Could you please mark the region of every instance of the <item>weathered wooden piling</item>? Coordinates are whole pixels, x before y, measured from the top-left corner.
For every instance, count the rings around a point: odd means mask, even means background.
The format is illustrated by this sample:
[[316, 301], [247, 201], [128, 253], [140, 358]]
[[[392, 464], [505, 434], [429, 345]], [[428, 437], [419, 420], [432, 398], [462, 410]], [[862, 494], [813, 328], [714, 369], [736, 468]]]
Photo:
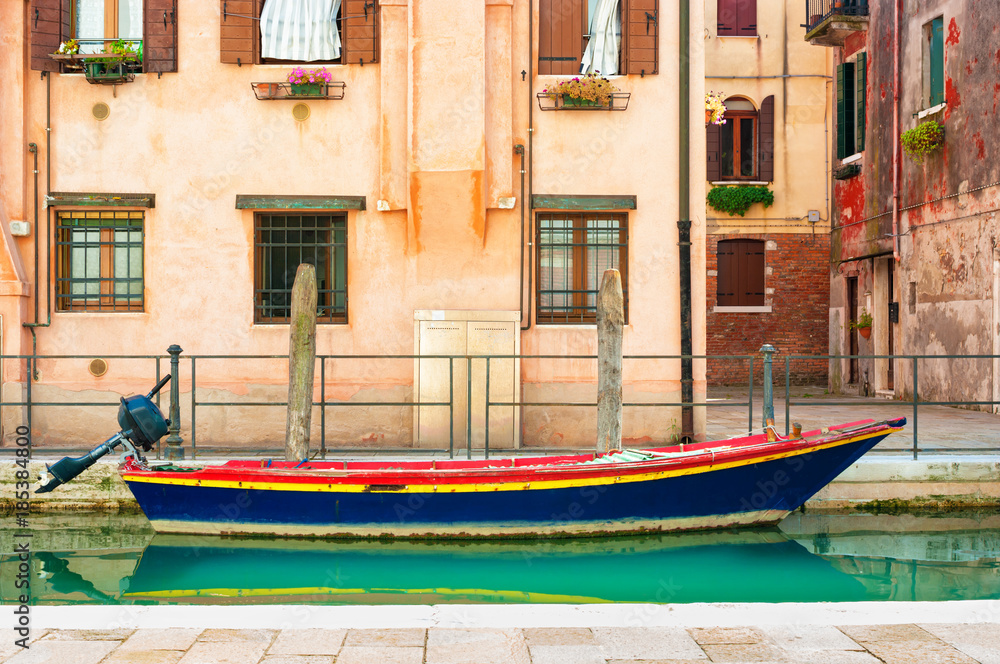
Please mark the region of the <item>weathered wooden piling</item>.
[[289, 383], [286, 428], [285, 461], [300, 461], [308, 457], [313, 393], [314, 372], [316, 352], [317, 285], [315, 269], [312, 265], [303, 263], [298, 267], [292, 289], [290, 319], [289, 358]]
[[605, 452], [621, 448], [622, 412], [622, 345], [624, 318], [622, 284], [619, 270], [610, 269], [604, 272], [597, 302], [598, 362], [598, 423], [597, 452]]

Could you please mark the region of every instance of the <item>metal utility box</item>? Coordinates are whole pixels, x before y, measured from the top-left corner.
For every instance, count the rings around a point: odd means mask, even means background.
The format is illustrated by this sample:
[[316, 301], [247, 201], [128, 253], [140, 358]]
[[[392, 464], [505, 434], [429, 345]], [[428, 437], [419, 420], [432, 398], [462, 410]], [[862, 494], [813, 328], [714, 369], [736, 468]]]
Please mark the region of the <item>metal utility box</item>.
[[[414, 376], [416, 403], [414, 415], [415, 446], [426, 448], [448, 448], [450, 439], [456, 452], [465, 449], [471, 432], [472, 448], [483, 449], [486, 438], [486, 416], [487, 360], [483, 356], [508, 356], [488, 360], [490, 401], [512, 403], [519, 401], [520, 366], [519, 359], [508, 357], [519, 353], [520, 311], [416, 310], [414, 314], [415, 359]], [[515, 448], [519, 443], [519, 408], [515, 406], [491, 406], [489, 416], [489, 449]], [[424, 405], [429, 403], [453, 405]]]

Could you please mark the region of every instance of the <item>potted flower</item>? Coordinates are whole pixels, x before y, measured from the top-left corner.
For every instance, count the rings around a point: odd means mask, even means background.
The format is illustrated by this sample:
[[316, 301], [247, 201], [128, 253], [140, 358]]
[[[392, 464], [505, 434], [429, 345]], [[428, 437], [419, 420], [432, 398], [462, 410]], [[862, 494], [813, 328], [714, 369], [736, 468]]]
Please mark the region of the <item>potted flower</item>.
[[725, 121], [724, 115], [726, 108], [723, 102], [723, 97], [722, 93], [709, 92], [705, 94], [705, 122], [707, 127], [710, 124], [722, 125]]
[[941, 146], [944, 138], [944, 127], [935, 120], [928, 120], [901, 134], [900, 138], [903, 149], [917, 164], [922, 163], [925, 156]]
[[60, 55], [75, 55], [79, 53], [79, 42], [75, 39], [70, 39], [61, 43], [55, 54]]
[[88, 79], [103, 80], [131, 80], [131, 71], [142, 61], [142, 45], [122, 39], [118, 39], [107, 46], [105, 52], [116, 57], [109, 58], [84, 59], [84, 68]]
[[301, 96], [320, 96], [325, 95], [327, 84], [331, 83], [332, 77], [325, 67], [314, 70], [307, 71], [301, 67], [297, 67], [292, 70], [288, 77], [288, 81], [291, 85], [291, 91], [292, 95]]
[[607, 78], [599, 77], [591, 73], [586, 75], [563, 81], [559, 81], [555, 86], [543, 90], [543, 94], [553, 99], [561, 99], [563, 107], [609, 107], [612, 99], [612, 93], [620, 91]]
[[869, 339], [870, 337], [873, 320], [872, 316], [863, 307], [860, 312], [857, 320], [851, 320], [850, 325], [851, 329], [857, 329], [860, 335], [865, 339]]

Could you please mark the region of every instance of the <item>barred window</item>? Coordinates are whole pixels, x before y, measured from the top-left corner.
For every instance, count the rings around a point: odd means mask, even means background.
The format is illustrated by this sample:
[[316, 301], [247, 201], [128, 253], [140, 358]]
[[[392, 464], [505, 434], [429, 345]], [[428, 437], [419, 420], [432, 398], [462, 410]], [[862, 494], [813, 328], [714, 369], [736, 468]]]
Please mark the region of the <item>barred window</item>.
[[309, 263], [315, 266], [318, 290], [317, 309], [317, 323], [347, 323], [347, 249], [346, 245], [347, 223], [346, 214], [278, 214], [256, 213], [255, 218], [255, 323], [287, 323], [290, 319], [291, 290], [298, 267], [301, 263]]
[[596, 323], [597, 296], [604, 271], [617, 268], [621, 275], [625, 307], [625, 320], [628, 321], [627, 256], [627, 215], [620, 213], [539, 213], [537, 217], [537, 322], [542, 323]]
[[143, 211], [68, 211], [57, 213], [56, 244], [56, 310], [63, 311], [143, 311]]

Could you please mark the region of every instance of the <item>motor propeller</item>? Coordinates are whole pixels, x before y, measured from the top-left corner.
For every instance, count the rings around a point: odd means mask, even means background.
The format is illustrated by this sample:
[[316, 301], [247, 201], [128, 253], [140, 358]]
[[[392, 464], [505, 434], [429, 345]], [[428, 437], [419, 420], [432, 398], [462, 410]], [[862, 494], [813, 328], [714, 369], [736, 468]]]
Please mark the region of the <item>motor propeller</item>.
[[170, 422], [163, 415], [152, 399], [171, 378], [171, 374], [166, 374], [148, 394], [122, 397], [118, 413], [119, 432], [83, 456], [76, 458], [65, 457], [46, 469], [52, 477], [47, 484], [36, 489], [35, 493], [46, 493], [75, 478], [101, 458], [121, 445], [130, 453], [141, 461], [145, 461], [138, 450], [149, 451], [167, 433]]

